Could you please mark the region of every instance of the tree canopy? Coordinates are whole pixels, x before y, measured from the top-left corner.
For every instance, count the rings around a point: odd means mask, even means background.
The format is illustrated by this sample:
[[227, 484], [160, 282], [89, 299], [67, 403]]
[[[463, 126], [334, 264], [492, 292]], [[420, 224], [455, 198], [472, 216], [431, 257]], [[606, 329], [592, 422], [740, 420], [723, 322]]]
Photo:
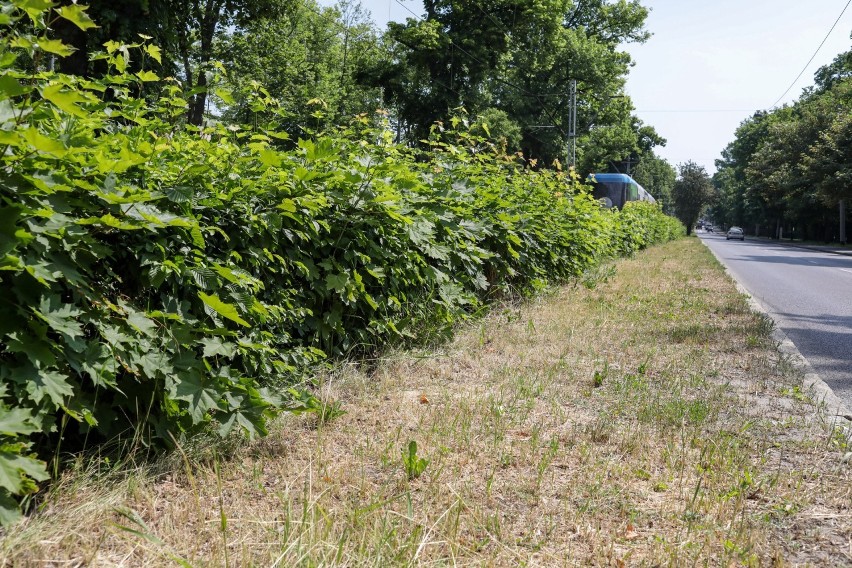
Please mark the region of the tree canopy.
[[774, 236], [785, 234], [808, 239], [832, 240], [839, 237], [838, 202], [852, 197], [849, 180], [852, 163], [850, 152], [849, 118], [852, 113], [852, 51], [838, 55], [833, 61], [816, 72], [814, 85], [806, 89], [797, 102], [769, 111], [758, 112], [741, 124], [717, 165], [718, 171], [714, 179], [718, 198], [712, 214], [722, 224], [749, 225], [756, 232]]
[[425, 14], [422, 19], [409, 18], [405, 24], [390, 23], [385, 39], [389, 44], [388, 55], [365, 73], [367, 80], [383, 89], [385, 102], [398, 122], [400, 132], [413, 142], [426, 138], [431, 125], [463, 109], [471, 115], [482, 115], [495, 109], [506, 113], [500, 127], [521, 131], [517, 150], [545, 165], [566, 158], [570, 82], [577, 81], [578, 99], [578, 169], [583, 172], [617, 169], [623, 162], [665, 142], [649, 127], [631, 115], [633, 107], [623, 88], [632, 61], [629, 54], [617, 48], [625, 43], [646, 41], [650, 37], [644, 26], [648, 11], [638, 1], [502, 0], [487, 3], [479, 1], [437, 0], [424, 2]]
[[678, 166], [679, 176], [674, 185], [672, 195], [676, 217], [686, 226], [687, 236], [691, 233], [703, 210], [712, 202], [714, 195], [713, 187], [710, 177], [704, 168], [691, 160]]
[[651, 37], [644, 25], [649, 11], [637, 0], [426, 0], [422, 17], [390, 24], [383, 34], [375, 29], [357, 0], [344, 0], [335, 8], [323, 8], [313, 0], [131, 0], [121, 2], [90, 0], [89, 14], [100, 27], [84, 31], [64, 21], [55, 22], [55, 35], [75, 50], [58, 60], [60, 71], [90, 77], [104, 74], [103, 59], [96, 56], [106, 42], [133, 43], [145, 38], [158, 49], [156, 61], [127, 61], [129, 69], [144, 69], [178, 80], [187, 102], [186, 122], [200, 126], [207, 116], [246, 120], [258, 111], [258, 100], [278, 100], [292, 117], [281, 125], [291, 134], [326, 128], [360, 114], [372, 115], [379, 109], [385, 110], [396, 129], [398, 140], [417, 146], [427, 139], [433, 125], [461, 114], [485, 124], [489, 139], [508, 153], [522, 152], [530, 165], [548, 167], [568, 161], [569, 94], [572, 81], [577, 83], [576, 165], [579, 172], [628, 171], [666, 140], [632, 114], [634, 108], [624, 89], [632, 58], [621, 46]]

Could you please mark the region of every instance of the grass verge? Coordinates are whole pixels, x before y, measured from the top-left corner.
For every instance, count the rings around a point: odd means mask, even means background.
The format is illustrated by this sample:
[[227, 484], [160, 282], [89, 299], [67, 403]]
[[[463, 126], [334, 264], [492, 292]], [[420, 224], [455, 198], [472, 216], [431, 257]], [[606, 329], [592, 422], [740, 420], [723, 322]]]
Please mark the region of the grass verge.
[[90, 460], [65, 476], [51, 491], [38, 512], [0, 537], [0, 565], [373, 566], [450, 565], [516, 566], [737, 565], [852, 565], [852, 468], [841, 460], [849, 444], [849, 431], [826, 416], [802, 386], [802, 375], [775, 349], [769, 320], [753, 312], [700, 241], [689, 238], [648, 250], [577, 286], [561, 288], [528, 304], [498, 308], [435, 351], [390, 355], [367, 374], [347, 365], [323, 379], [322, 397], [342, 402], [343, 415], [282, 417], [266, 439], [214, 448], [196, 439], [162, 462], [137, 466]]

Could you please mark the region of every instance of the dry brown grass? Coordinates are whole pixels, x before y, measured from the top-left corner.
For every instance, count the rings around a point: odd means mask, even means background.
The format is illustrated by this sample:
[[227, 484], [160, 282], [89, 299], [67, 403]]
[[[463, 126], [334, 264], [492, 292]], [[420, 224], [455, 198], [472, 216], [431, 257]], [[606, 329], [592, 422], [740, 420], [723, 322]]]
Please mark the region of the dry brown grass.
[[[46, 565], [344, 566], [475, 565], [479, 566], [776, 565], [852, 565], [852, 468], [840, 462], [849, 436], [820, 411], [801, 387], [803, 377], [776, 351], [766, 319], [754, 313], [697, 239], [684, 239], [617, 263], [615, 274], [591, 289], [568, 286], [530, 303], [498, 309], [460, 332], [456, 340], [432, 352], [391, 355], [368, 375], [349, 365], [325, 378], [321, 390], [325, 399], [342, 401], [347, 414], [321, 425], [312, 417], [284, 417], [267, 438], [216, 453], [200, 442], [161, 463], [95, 475], [79, 469], [63, 478], [39, 512], [1, 538], [0, 565]], [[412, 439], [429, 462], [421, 476], [408, 479], [401, 454]]]

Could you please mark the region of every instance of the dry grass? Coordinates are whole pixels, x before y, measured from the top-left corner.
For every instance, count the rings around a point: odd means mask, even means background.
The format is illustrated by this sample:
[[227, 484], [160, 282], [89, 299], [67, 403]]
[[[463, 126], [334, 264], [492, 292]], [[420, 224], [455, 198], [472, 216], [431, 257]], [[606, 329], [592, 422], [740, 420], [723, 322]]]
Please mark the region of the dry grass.
[[[615, 273], [592, 289], [569, 286], [531, 303], [499, 309], [459, 333], [457, 340], [430, 353], [403, 353], [387, 358], [369, 376], [347, 366], [324, 379], [323, 397], [342, 401], [346, 414], [322, 425], [313, 417], [284, 417], [267, 438], [216, 453], [201, 441], [155, 466], [111, 468], [109, 473], [78, 470], [63, 477], [41, 510], [0, 539], [0, 565], [361, 566], [458, 565], [494, 566], [761, 565], [852, 565], [852, 468], [840, 460], [849, 443], [848, 432], [830, 422], [802, 389], [802, 376], [777, 353], [766, 319], [749, 311], [747, 302], [696, 239], [684, 239], [618, 263]], [[406, 470], [401, 456], [411, 440], [418, 442], [417, 458], [429, 459], [421, 476]]]

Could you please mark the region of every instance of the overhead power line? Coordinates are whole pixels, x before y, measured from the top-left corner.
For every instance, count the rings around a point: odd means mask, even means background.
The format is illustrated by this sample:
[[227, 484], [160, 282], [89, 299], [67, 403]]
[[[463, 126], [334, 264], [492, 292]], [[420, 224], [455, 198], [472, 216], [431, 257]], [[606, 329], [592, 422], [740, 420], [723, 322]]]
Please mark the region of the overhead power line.
[[849, 0], [846, 4], [838, 17], [809, 60], [801, 71], [790, 85], [778, 99], [772, 104], [770, 108], [775, 108], [777, 105], [795, 85], [807, 69], [827, 40], [852, 2], [852, 0]]
[[740, 113], [745, 112], [752, 113], [756, 111], [755, 109], [637, 109], [633, 112], [642, 113]]

